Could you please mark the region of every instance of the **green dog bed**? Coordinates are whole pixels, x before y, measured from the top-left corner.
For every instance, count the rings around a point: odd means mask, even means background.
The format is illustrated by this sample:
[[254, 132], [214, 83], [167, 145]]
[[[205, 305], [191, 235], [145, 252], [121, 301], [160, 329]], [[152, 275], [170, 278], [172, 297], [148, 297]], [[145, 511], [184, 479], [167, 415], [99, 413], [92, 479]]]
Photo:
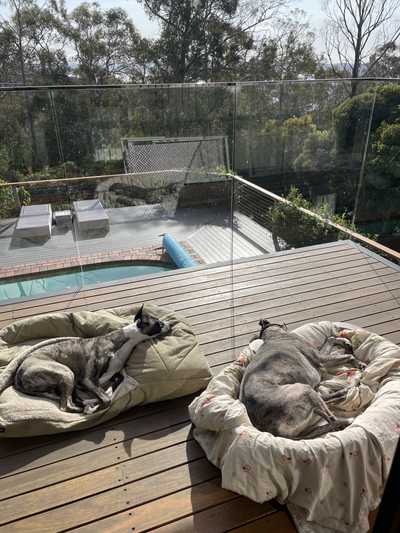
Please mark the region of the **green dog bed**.
[[[0, 396], [0, 437], [25, 437], [87, 428], [105, 421], [134, 406], [183, 396], [197, 391], [206, 387], [211, 377], [210, 371], [206, 359], [200, 352], [197, 340], [192, 330], [183, 318], [171, 311], [146, 303], [145, 310], [152, 315], [171, 324], [171, 330], [168, 335], [143, 342], [134, 349], [123, 372], [123, 380], [114, 392], [110, 408], [90, 414], [63, 412], [55, 401], [23, 394], [9, 386]], [[16, 356], [27, 348], [47, 338], [72, 336], [89, 337], [103, 335], [128, 324], [139, 308], [139, 304], [128, 307], [120, 307], [109, 310], [54, 313], [20, 320], [0, 330], [0, 372]]]

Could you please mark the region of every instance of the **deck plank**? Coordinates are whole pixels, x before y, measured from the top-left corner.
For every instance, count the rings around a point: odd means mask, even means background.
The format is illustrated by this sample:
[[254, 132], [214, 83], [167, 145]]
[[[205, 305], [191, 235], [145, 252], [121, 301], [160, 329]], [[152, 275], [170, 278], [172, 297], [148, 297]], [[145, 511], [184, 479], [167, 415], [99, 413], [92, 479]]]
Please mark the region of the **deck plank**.
[[[279, 517], [279, 521], [271, 515], [286, 515], [281, 511], [277, 511], [273, 508], [251, 502], [242, 497], [238, 497], [225, 503], [220, 504], [199, 512], [194, 513], [184, 518], [180, 519], [158, 528], [156, 533], [186, 533], [190, 531], [201, 533], [221, 533], [229, 530], [233, 527], [250, 522], [262, 517], [267, 517], [270, 524], [275, 526], [282, 525], [282, 517]], [[297, 533], [293, 527], [284, 531], [280, 529], [269, 529], [260, 530], [269, 533]]]
[[[122, 289], [103, 294], [96, 293], [91, 296], [85, 296], [79, 297], [77, 293], [72, 300], [68, 301], [68, 305], [64, 302], [52, 302], [47, 299], [40, 306], [40, 313], [52, 312], [60, 310], [77, 310], [81, 308], [92, 308], [99, 303], [103, 307], [119, 305], [127, 305], [137, 302], [142, 302], [144, 297], [147, 301], [160, 301], [167, 305], [171, 302], [175, 303], [190, 300], [194, 298], [203, 298], [209, 295], [222, 294], [231, 291], [231, 286], [227, 282], [227, 273], [222, 279], [201, 281], [199, 283], [196, 277], [194, 283], [188, 284], [186, 279], [182, 285], [174, 285], [171, 289], [156, 284], [154, 292], [151, 287], [130, 288], [124, 285]], [[265, 269], [260, 265], [256, 271], [242, 276], [234, 276], [233, 281], [234, 289], [239, 290], [243, 288], [256, 287], [260, 284], [262, 279], [276, 283], [286, 280], [292, 280], [298, 278], [299, 266], [294, 271], [293, 266], [279, 268], [275, 270]], [[308, 261], [307, 268], [303, 266], [302, 273], [303, 278], [314, 276], [316, 271], [322, 273], [336, 271], [338, 267], [336, 258], [323, 261]], [[357, 253], [346, 258], [346, 263], [350, 263], [353, 269], [359, 268], [363, 271], [371, 270], [369, 263]], [[26, 305], [19, 308], [15, 308], [12, 312], [13, 320], [32, 315], [32, 309]], [[5, 319], [2, 315], [0, 306], [0, 320], [6, 320], [9, 315], [9, 310], [5, 312]], [[246, 279], [241, 281], [242, 277]]]
[[149, 453], [145, 455], [96, 470], [85, 475], [81, 475], [62, 482], [38, 489], [32, 492], [3, 501], [1, 508], [0, 525], [15, 520], [86, 498], [94, 496], [99, 493], [113, 489], [159, 473], [165, 470], [177, 467], [181, 464], [205, 457], [203, 451], [193, 439], [168, 447], [168, 453], [165, 453], [165, 448]]
[[[269, 503], [259, 505], [221, 488], [218, 470], [211, 466], [191, 435], [187, 407], [193, 396], [136, 408], [92, 429], [60, 435], [0, 442], [0, 500], [2, 507], [0, 531], [75, 531], [102, 532], [159, 530], [164, 532], [205, 531], [210, 532], [235, 531], [243, 533], [262, 530], [294, 533], [295, 529], [286, 512]], [[262, 316], [287, 323], [290, 329], [310, 321], [325, 320], [345, 320], [359, 324], [400, 343], [400, 270], [364, 252], [361, 248], [342, 242], [281, 254], [247, 259], [236, 264], [171, 272], [165, 275], [84, 290], [77, 294], [64, 294], [0, 306], [0, 328], [15, 319], [52, 311], [107, 308], [139, 302], [143, 299], [178, 310], [191, 322], [214, 373], [219, 371], [234, 358], [257, 328], [257, 321]]]
[[[344, 265], [334, 265], [328, 270], [322, 273], [320, 268], [311, 269], [304, 272], [300, 271], [290, 275], [283, 273], [278, 276], [262, 276], [254, 279], [250, 277], [244, 282], [230, 284], [229, 278], [225, 280], [225, 284], [218, 287], [206, 288], [198, 288], [195, 283], [191, 286], [187, 282], [185, 291], [172, 291], [170, 295], [161, 291], [155, 294], [142, 293], [138, 296], [130, 296], [125, 293], [120, 297], [104, 300], [99, 297], [94, 298], [91, 302], [87, 301], [71, 302], [67, 306], [58, 304], [47, 304], [40, 308], [40, 313], [36, 308], [33, 314], [31, 309], [21, 309], [13, 312], [13, 320], [19, 319], [44, 313], [63, 311], [95, 310], [120, 306], [138, 304], [144, 301], [170, 307], [175, 310], [185, 314], [188, 309], [191, 314], [200, 310], [195, 309], [199, 307], [205, 312], [205, 306], [217, 304], [217, 308], [228, 307], [227, 300], [235, 300], [250, 297], [247, 301], [251, 301], [254, 296], [262, 294], [264, 299], [272, 299], [296, 292], [307, 292], [328, 286], [335, 287], [337, 293], [337, 284], [341, 278], [341, 273]], [[377, 283], [381, 278], [394, 275], [389, 267], [384, 266], [376, 271], [363, 261], [363, 259], [346, 266], [345, 282], [357, 281], [371, 279]], [[0, 321], [0, 328], [11, 322], [10, 318]]]
[[[331, 258], [345, 256], [351, 257], [355, 256], [364, 258], [360, 252], [354, 248], [339, 244], [334, 247], [302, 250], [295, 254], [291, 253], [271, 256], [259, 256], [250, 259], [245, 262], [241, 261], [233, 264], [227, 263], [213, 267], [198, 267], [194, 269], [175, 270], [161, 274], [153, 274], [139, 279], [123, 280], [98, 286], [94, 288], [83, 288], [78, 291], [71, 291], [52, 296], [42, 297], [24, 301], [17, 301], [13, 303], [0, 303], [0, 311], [11, 311], [23, 308], [40, 307], [48, 303], [66, 302], [77, 297], [83, 298], [100, 295], [113, 294], [131, 289], [150, 288], [156, 289], [161, 287], [165, 289], [186, 285], [188, 279], [199, 284], [220, 278], [226, 282], [226, 275], [232, 273], [236, 276], [247, 275], [262, 268], [273, 270], [283, 265], [298, 268], [302, 264], [306, 265], [313, 261], [329, 260]], [[195, 277], [192, 272], [196, 272]]]
[[[165, 285], [189, 279], [193, 281], [193, 271], [196, 272], [196, 280], [214, 279], [220, 277], [225, 278], [227, 272], [237, 272], [253, 270], [266, 263], [271, 269], [282, 263], [289, 265], [292, 261], [296, 264], [307, 263], [310, 258], [325, 258], [337, 253], [353, 254], [357, 252], [353, 247], [350, 251], [348, 244], [334, 243], [334, 245], [301, 249], [295, 252], [289, 252], [267, 256], [259, 256], [232, 264], [228, 263], [210, 267], [199, 267], [194, 269], [174, 270], [160, 274], [153, 274], [139, 279], [133, 278], [90, 288], [83, 288], [78, 293], [84, 297], [96, 294], [107, 294], [128, 288], [155, 285]], [[48, 302], [65, 302], [77, 292], [72, 290], [60, 294], [7, 304], [0, 304], [0, 309], [11, 310], [27, 306], [35, 307]]]
[[279, 512], [264, 517], [237, 528], [231, 529], [230, 532], [235, 533], [296, 533], [297, 531], [290, 517], [285, 512]]
[[[0, 526], [0, 531], [15, 532], [22, 532], [41, 533], [68, 530], [90, 522], [96, 521], [96, 531], [102, 530], [99, 520], [127, 510], [157, 500], [161, 500], [166, 496], [213, 479], [219, 479], [219, 471], [204, 458], [185, 463], [182, 457], [182, 465], [137, 481], [129, 482], [123, 485], [89, 497], [13, 522]], [[221, 491], [220, 484], [216, 488]], [[158, 501], [154, 508], [158, 508]]]

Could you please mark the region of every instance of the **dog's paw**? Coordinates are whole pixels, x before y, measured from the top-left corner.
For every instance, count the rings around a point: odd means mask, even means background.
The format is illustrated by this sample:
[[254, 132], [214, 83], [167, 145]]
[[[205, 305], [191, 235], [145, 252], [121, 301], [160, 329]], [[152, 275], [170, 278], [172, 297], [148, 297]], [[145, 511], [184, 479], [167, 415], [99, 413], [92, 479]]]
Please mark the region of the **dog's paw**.
[[100, 407], [100, 403], [98, 402], [95, 404], [91, 404], [85, 405], [83, 412], [85, 414], [92, 414], [98, 411]]
[[362, 329], [358, 329], [352, 330], [344, 329], [339, 332], [337, 336], [348, 339], [351, 343], [353, 347], [353, 349], [357, 349], [368, 337], [371, 334], [367, 331]]
[[80, 407], [77, 405], [70, 403], [65, 408], [61, 407], [60, 408], [62, 411], [74, 413], [82, 413], [83, 411], [82, 407]]
[[342, 338], [347, 339], [351, 342], [351, 338], [356, 334], [356, 331], [354, 330], [344, 329], [340, 331], [339, 330], [338, 337]]
[[238, 365], [243, 367], [247, 365], [248, 363], [248, 356], [243, 352], [241, 353], [240, 353], [236, 361], [236, 362]]

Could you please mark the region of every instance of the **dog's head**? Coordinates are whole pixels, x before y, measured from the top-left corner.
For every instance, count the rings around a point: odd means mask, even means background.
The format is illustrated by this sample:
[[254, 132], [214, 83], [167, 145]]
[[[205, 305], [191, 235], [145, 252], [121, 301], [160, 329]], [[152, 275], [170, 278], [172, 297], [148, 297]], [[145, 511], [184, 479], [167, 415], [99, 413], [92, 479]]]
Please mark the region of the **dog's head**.
[[134, 318], [134, 322], [137, 328], [141, 333], [150, 337], [153, 337], [166, 334], [170, 331], [170, 326], [168, 322], [160, 320], [152, 316], [144, 310], [144, 303], [136, 314]]
[[257, 338], [264, 339], [268, 336], [273, 336], [282, 332], [283, 331], [287, 332], [287, 327], [285, 323], [280, 324], [274, 323], [269, 322], [267, 319], [260, 319], [259, 324], [261, 329], [260, 330], [259, 337]]

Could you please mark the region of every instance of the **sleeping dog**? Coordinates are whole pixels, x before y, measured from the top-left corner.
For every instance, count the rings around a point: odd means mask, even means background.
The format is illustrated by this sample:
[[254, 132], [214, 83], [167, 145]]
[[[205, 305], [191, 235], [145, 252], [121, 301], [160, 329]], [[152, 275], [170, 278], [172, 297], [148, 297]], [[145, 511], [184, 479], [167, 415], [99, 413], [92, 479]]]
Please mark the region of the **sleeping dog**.
[[[16, 389], [26, 394], [45, 397], [60, 402], [60, 410], [80, 413], [84, 407], [85, 412], [93, 412], [98, 407], [106, 408], [111, 402], [110, 392], [106, 391], [113, 379], [123, 368], [133, 348], [138, 344], [150, 338], [169, 332], [169, 324], [152, 317], [144, 311], [142, 306], [131, 324], [108, 334], [91, 338], [69, 337], [49, 339], [30, 348], [10, 362], [0, 376], [0, 394], [7, 387], [13, 384]], [[82, 391], [94, 395], [94, 397], [82, 400], [78, 393]]]
[[[334, 393], [323, 398], [316, 390], [321, 381], [320, 372], [323, 365], [329, 366], [330, 360], [322, 353], [295, 334], [287, 332], [285, 326], [271, 323], [264, 319], [260, 321], [261, 329], [258, 341], [260, 345], [253, 359], [246, 368], [241, 384], [240, 399], [246, 407], [250, 420], [257, 429], [269, 432], [274, 435], [294, 439], [315, 437], [347, 426], [352, 421], [336, 418], [328, 407], [327, 402], [345, 395], [345, 390]], [[329, 342], [337, 343], [347, 347], [352, 346], [347, 339], [330, 338]], [[328, 423], [311, 428], [317, 414]], [[340, 362], [354, 361], [352, 354], [348, 353], [340, 357]], [[339, 359], [335, 357], [334, 364], [338, 363]]]

